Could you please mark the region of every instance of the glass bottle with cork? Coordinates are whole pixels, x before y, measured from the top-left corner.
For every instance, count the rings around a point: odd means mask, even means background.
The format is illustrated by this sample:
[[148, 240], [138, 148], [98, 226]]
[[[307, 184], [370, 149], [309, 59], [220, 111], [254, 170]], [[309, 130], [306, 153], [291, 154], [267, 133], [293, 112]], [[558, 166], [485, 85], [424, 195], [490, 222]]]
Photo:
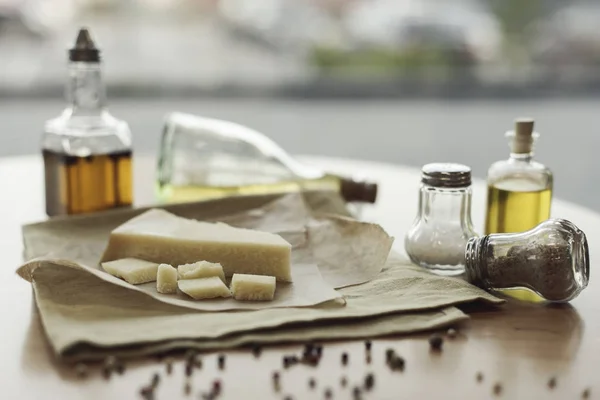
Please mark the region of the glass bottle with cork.
[[66, 89], [67, 106], [60, 116], [46, 122], [42, 142], [42, 149], [45, 171], [46, 212], [50, 216], [92, 212], [131, 205], [133, 194], [131, 133], [127, 123], [112, 116], [107, 109], [105, 91], [101, 75], [100, 52], [96, 47], [87, 29], [83, 28], [78, 33], [75, 45], [69, 52], [68, 79]]
[[[553, 176], [550, 170], [544, 165], [533, 160], [533, 144], [540, 135], [534, 131], [534, 120], [530, 118], [520, 118], [515, 121], [515, 129], [506, 133], [511, 151], [509, 159], [494, 163], [488, 170], [487, 181], [488, 187], [485, 231], [485, 235], [501, 233], [515, 233], [527, 231], [533, 228], [550, 217], [553, 183]], [[526, 289], [507, 289], [501, 291], [506, 295], [522, 300], [537, 302], [544, 301], [541, 297]]]

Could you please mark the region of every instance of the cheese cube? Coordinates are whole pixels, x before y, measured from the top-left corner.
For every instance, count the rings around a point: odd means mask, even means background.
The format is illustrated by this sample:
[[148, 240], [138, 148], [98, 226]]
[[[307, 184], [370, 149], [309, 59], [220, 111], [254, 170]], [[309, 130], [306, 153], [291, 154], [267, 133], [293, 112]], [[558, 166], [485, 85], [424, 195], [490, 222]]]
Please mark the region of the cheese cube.
[[158, 264], [134, 258], [124, 258], [102, 263], [102, 266], [105, 271], [112, 275], [123, 279], [129, 283], [135, 285], [155, 281], [157, 277]]
[[206, 278], [179, 280], [178, 283], [178, 288], [184, 293], [197, 300], [204, 299], [209, 299], [223, 297], [231, 297], [231, 293], [227, 287], [219, 277], [210, 277]]
[[179, 279], [187, 279], [206, 278], [215, 276], [220, 278], [225, 283], [225, 277], [223, 269], [220, 263], [213, 263], [206, 261], [199, 261], [191, 264], [186, 264], [178, 266]]
[[108, 245], [102, 257], [103, 262], [129, 257], [137, 258], [159, 263], [167, 263], [173, 265], [180, 265], [203, 260], [223, 265], [225, 276], [231, 276], [235, 273], [242, 273], [274, 276], [281, 281], [292, 281], [290, 265], [291, 245], [278, 235], [266, 232], [237, 228], [221, 223], [208, 223], [182, 218], [160, 209], [152, 209], [128, 221], [111, 232]]
[[271, 301], [273, 300], [276, 287], [276, 281], [275, 277], [269, 276], [242, 274], [234, 274], [230, 286], [233, 297], [237, 300], [264, 301]]
[[168, 264], [161, 264], [158, 266], [157, 279], [157, 290], [159, 293], [168, 294], [177, 293], [177, 270], [172, 266]]

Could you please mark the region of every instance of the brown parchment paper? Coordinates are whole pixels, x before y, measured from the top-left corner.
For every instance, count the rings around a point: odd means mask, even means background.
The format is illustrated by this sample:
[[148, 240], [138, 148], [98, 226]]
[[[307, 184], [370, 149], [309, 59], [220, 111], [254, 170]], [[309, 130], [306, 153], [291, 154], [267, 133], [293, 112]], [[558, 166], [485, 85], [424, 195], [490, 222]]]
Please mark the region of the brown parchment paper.
[[[498, 305], [503, 301], [459, 279], [433, 275], [410, 263], [407, 257], [391, 252], [382, 269], [370, 280], [365, 272], [354, 280], [367, 283], [355, 284], [331, 274], [331, 284], [345, 286], [337, 290], [344, 296], [346, 307], [339, 298], [313, 307], [275, 308], [252, 311], [218, 312], [202, 312], [166, 303], [145, 294], [106, 281], [91, 273], [64, 263], [41, 262], [34, 268], [19, 268], [20, 275], [31, 280], [41, 320], [52, 347], [58, 355], [72, 359], [99, 358], [109, 353], [126, 356], [137, 356], [184, 346], [211, 349], [241, 345], [250, 342], [269, 343], [318, 339], [353, 338], [412, 332], [444, 326], [466, 318], [464, 314], [450, 305], [479, 300]], [[311, 255], [318, 264], [336, 263], [331, 259], [341, 254], [346, 258], [354, 257], [361, 250], [353, 246], [362, 239], [359, 231], [373, 227], [342, 217], [323, 216], [319, 212], [346, 214], [340, 198], [333, 193], [309, 193], [302, 199], [304, 216], [310, 219], [304, 223], [304, 247], [313, 248]], [[219, 217], [219, 210], [223, 215], [240, 213], [265, 206], [274, 207], [269, 214], [273, 224], [281, 224], [272, 214], [277, 209], [274, 196], [229, 199], [203, 204], [177, 206], [179, 213], [168, 207], [170, 211], [189, 217]], [[52, 250], [51, 246], [39, 248], [40, 225], [56, 234], [63, 234], [64, 221], [58, 220], [24, 227], [26, 257], [35, 257]], [[72, 219], [68, 227], [82, 229], [92, 223], [108, 226], [117, 225], [131, 217], [133, 211], [119, 212], [98, 216]], [[335, 241], [323, 243], [311, 230], [323, 225], [335, 232], [341, 227], [349, 234], [341, 234]], [[297, 232], [299, 220], [292, 218], [276, 229]], [[298, 200], [281, 197], [279, 206], [293, 200], [298, 207]], [[344, 247], [339, 253], [329, 250], [329, 246]], [[322, 272], [327, 271], [331, 266], [324, 265]], [[376, 262], [378, 254], [370, 254]], [[359, 269], [357, 263], [348, 268]], [[326, 224], [327, 219], [335, 223]]]
[[[24, 229], [26, 253], [36, 258], [20, 267], [19, 274], [29, 280], [34, 269], [50, 261], [55, 265], [81, 269], [113, 284], [144, 293], [166, 303], [204, 311], [247, 310], [281, 307], [294, 307], [311, 306], [342, 297], [332, 288], [362, 283], [375, 277], [383, 266], [394, 240], [379, 225], [363, 223], [337, 216], [311, 216], [300, 194], [291, 194], [275, 200], [260, 209], [253, 209], [220, 218], [210, 218], [235, 226], [279, 233], [292, 244], [292, 269], [293, 283], [278, 283], [274, 300], [270, 302], [240, 302], [231, 298], [197, 301], [181, 293], [173, 295], [157, 293], [155, 282], [139, 285], [132, 285], [105, 272], [99, 264], [100, 257], [106, 246], [110, 232], [120, 224], [113, 225], [109, 223], [97, 224], [92, 219], [88, 224], [71, 226], [70, 219], [63, 219], [62, 223], [54, 222], [31, 225]], [[323, 280], [320, 270], [327, 272], [327, 279]], [[347, 242], [346, 246], [338, 246], [343, 241]]]

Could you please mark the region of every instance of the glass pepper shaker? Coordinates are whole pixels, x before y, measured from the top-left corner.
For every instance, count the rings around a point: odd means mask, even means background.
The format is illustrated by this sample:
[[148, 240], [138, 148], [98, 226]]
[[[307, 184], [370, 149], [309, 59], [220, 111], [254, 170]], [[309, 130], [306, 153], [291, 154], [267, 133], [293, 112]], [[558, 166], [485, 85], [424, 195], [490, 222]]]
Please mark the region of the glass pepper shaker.
[[471, 171], [468, 166], [450, 163], [435, 163], [425, 165], [422, 169], [422, 178], [419, 193], [419, 207], [417, 217], [405, 237], [405, 249], [408, 255], [413, 262], [435, 273], [442, 275], [458, 275], [464, 273], [464, 249], [468, 240], [477, 235], [474, 231], [471, 219]]
[[492, 234], [477, 238], [472, 238], [468, 243], [465, 250], [466, 276], [471, 283], [488, 290], [519, 289], [529, 289], [548, 301], [557, 302], [567, 302], [576, 297], [587, 285], [589, 280], [589, 255], [586, 235], [572, 223], [563, 219], [548, 219], [530, 230], [519, 233]]

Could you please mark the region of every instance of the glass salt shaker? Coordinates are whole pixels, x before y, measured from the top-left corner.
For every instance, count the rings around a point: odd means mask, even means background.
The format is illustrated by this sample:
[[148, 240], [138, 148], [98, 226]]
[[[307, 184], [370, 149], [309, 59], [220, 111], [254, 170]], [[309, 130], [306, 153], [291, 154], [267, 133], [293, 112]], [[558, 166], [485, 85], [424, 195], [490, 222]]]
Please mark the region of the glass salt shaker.
[[584, 233], [569, 221], [562, 219], [548, 219], [530, 230], [519, 233], [490, 234], [479, 238], [472, 238], [468, 243], [465, 250], [466, 276], [471, 283], [488, 290], [519, 289], [528, 289], [550, 302], [567, 302], [577, 297], [582, 290], [586, 288], [589, 280], [589, 256], [587, 239]]
[[477, 235], [474, 231], [471, 219], [471, 171], [468, 166], [450, 163], [434, 163], [425, 165], [422, 169], [422, 177], [419, 195], [419, 210], [413, 225], [407, 233], [405, 239], [405, 250], [412, 261], [436, 274], [445, 275], [458, 275], [464, 273], [464, 252], [465, 246], [469, 239]]

